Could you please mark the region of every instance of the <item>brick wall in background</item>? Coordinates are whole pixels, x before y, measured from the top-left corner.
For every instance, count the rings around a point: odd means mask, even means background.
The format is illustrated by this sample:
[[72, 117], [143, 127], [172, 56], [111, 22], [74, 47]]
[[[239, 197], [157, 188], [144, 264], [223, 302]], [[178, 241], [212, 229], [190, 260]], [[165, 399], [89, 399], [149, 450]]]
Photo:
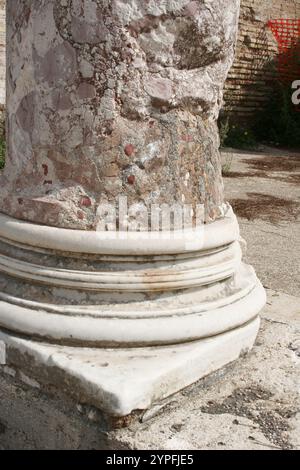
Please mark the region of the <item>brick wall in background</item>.
[[226, 84], [224, 98], [225, 102], [223, 112], [230, 117], [230, 122], [244, 122], [251, 123], [256, 112], [263, 108], [273, 81], [276, 80], [276, 74], [268, 65], [277, 54], [278, 50], [277, 44], [272, 33], [267, 26], [267, 22], [271, 19], [282, 18], [300, 18], [300, 0], [241, 0], [240, 28], [234, 65], [230, 71]]
[[[270, 81], [274, 80], [274, 75], [265, 70], [265, 64], [277, 55], [277, 45], [271, 33], [266, 26], [267, 20], [277, 18], [300, 18], [300, 0], [241, 0], [240, 29], [235, 62], [229, 74], [226, 85], [224, 99], [225, 99], [224, 110], [230, 117], [231, 121], [238, 120], [250, 121], [257, 110], [263, 107], [270, 85]], [[0, 110], [4, 108], [5, 100], [5, 0], [0, 0]]]

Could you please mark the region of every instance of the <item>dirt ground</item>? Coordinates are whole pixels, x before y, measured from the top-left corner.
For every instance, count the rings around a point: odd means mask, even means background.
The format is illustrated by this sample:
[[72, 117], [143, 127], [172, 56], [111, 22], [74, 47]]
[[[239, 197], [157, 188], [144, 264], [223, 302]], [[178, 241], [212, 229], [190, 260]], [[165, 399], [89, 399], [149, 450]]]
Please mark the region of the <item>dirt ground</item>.
[[283, 151], [276, 149], [265, 148], [262, 153], [226, 151], [222, 153], [223, 168], [225, 168], [224, 181], [227, 200], [231, 203], [238, 217], [242, 236], [247, 241], [247, 249], [246, 258], [255, 268], [265, 287], [298, 296], [300, 295], [299, 257], [300, 249], [300, 228], [299, 224], [300, 208], [300, 153]]

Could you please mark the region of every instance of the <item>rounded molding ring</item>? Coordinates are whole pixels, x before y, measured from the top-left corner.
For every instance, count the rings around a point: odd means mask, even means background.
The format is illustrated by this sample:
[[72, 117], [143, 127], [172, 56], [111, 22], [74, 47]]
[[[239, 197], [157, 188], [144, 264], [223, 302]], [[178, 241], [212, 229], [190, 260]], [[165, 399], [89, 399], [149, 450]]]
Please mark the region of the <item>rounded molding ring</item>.
[[110, 232], [74, 230], [46, 226], [15, 219], [0, 213], [0, 237], [8, 242], [12, 241], [30, 247], [30, 249], [39, 248], [72, 253], [114, 255], [160, 255], [185, 253], [208, 250], [231, 243], [239, 239], [239, 227], [235, 216], [230, 206], [225, 216], [211, 223], [202, 225], [194, 229], [178, 230], [167, 232]]
[[241, 292], [241, 297], [232, 302], [231, 295], [223, 300], [223, 306], [210, 308], [209, 301], [204, 311], [196, 305], [190, 305], [191, 313], [179, 311], [176, 315], [162, 315], [157, 311], [145, 317], [133, 318], [127, 318], [124, 311], [124, 318], [116, 317], [102, 317], [100, 312], [98, 316], [76, 315], [47, 312], [41, 304], [38, 310], [6, 302], [0, 300], [0, 325], [5, 328], [41, 340], [67, 345], [97, 347], [131, 347], [176, 344], [214, 336], [239, 327], [256, 318], [266, 301], [265, 292], [251, 267], [242, 265], [241, 280], [248, 282], [248, 288]]
[[175, 254], [171, 260], [160, 260], [158, 256], [156, 261], [141, 262], [136, 256], [135, 262], [115, 261], [112, 256], [109, 263], [111, 269], [101, 269], [101, 264], [97, 271], [85, 269], [80, 270], [33, 263], [14, 257], [0, 254], [0, 271], [11, 276], [35, 283], [83, 291], [92, 291], [147, 292], [172, 290], [196, 287], [225, 279], [234, 274], [241, 261], [241, 249], [237, 241], [216, 252], [207, 250], [205, 254], [194, 252], [194, 258], [182, 259], [177, 259]]
[[239, 231], [236, 218], [231, 209], [225, 218], [188, 233], [180, 231], [175, 238], [154, 243], [148, 232], [129, 233], [129, 238], [120, 240], [118, 234], [76, 231], [42, 226], [16, 220], [0, 215], [0, 310], [0, 327], [40, 340], [65, 345], [100, 347], [129, 347], [176, 344], [214, 336], [239, 327], [254, 320], [265, 303], [265, 293], [252, 268], [241, 263], [241, 249], [238, 241]]

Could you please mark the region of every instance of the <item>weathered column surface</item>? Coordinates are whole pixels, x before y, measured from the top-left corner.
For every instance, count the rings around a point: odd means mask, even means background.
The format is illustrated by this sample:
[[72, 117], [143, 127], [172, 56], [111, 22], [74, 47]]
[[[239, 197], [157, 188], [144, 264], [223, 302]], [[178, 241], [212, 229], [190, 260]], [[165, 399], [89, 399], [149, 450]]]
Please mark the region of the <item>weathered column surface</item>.
[[[52, 385], [69, 392], [75, 399], [90, 403], [113, 415], [126, 415], [135, 409], [148, 408], [153, 401], [163, 398], [233, 360], [253, 345], [259, 325], [258, 314], [265, 301], [264, 292], [251, 267], [242, 264], [238, 225], [230, 207], [224, 202], [216, 121], [222, 101], [223, 84], [233, 59], [240, 0], [109, 0], [13, 0], [7, 6], [7, 86], [8, 152], [5, 170], [1, 178], [0, 225], [0, 339], [6, 342], [8, 365], [21, 369], [44, 386]], [[175, 205], [188, 208], [189, 228], [183, 231], [178, 217], [170, 218], [172, 232], [166, 232], [164, 223], [148, 225], [163, 211]], [[120, 197], [131, 209], [120, 217]], [[203, 224], [196, 224], [200, 206], [203, 211]], [[104, 224], [108, 204], [115, 209]]]
[[237, 1], [135, 1], [58, 0], [54, 1], [14, 1], [8, 3], [8, 82], [7, 99], [8, 121], [8, 163], [2, 183], [1, 210], [12, 216], [51, 226], [95, 230], [96, 210], [100, 202], [114, 201], [121, 192], [126, 194], [131, 202], [142, 202], [148, 206], [152, 203], [204, 203], [207, 211], [206, 220], [213, 220], [222, 214], [223, 197], [218, 149], [218, 135], [215, 121], [221, 104], [223, 83], [232, 61], [236, 31]]

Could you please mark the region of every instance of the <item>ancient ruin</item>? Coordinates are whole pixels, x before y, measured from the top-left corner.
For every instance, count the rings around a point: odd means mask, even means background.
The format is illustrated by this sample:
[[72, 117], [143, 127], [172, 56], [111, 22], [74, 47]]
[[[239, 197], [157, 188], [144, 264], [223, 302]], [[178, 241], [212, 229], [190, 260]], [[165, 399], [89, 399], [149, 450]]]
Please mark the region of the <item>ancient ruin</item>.
[[[112, 416], [125, 416], [138, 409], [144, 409], [236, 359], [252, 347], [259, 328], [259, 313], [265, 302], [265, 293], [252, 268], [243, 264], [237, 219], [224, 199], [216, 120], [222, 103], [223, 86], [234, 56], [240, 0], [171, 0], [83, 0], [31, 1], [15, 0], [7, 4], [7, 160], [4, 172], [0, 177], [1, 194], [0, 207], [0, 340], [6, 344], [6, 364], [20, 370], [46, 390], [53, 387], [78, 401], [91, 404]], [[182, 218], [171, 217], [169, 231], [158, 219], [165, 211], [175, 205], [188, 208], [189, 227], [182, 229]], [[120, 217], [120, 201], [125, 201], [130, 210]], [[105, 207], [116, 208], [106, 220]], [[200, 207], [202, 216], [200, 223], [196, 216]]]

